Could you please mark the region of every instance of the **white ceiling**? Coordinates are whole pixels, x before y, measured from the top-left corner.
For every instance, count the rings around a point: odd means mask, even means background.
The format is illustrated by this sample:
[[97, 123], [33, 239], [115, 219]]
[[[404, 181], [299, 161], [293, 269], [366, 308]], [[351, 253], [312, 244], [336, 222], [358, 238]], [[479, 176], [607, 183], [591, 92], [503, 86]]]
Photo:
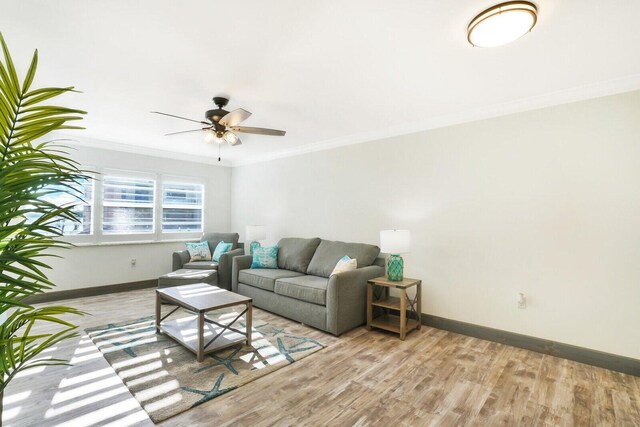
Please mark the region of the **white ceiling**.
[[211, 97], [223, 92], [231, 96], [230, 109], [242, 107], [254, 113], [244, 124], [288, 130], [285, 138], [244, 134], [242, 147], [222, 146], [222, 158], [235, 164], [356, 142], [589, 97], [640, 88], [640, 1], [562, 0], [537, 0], [540, 18], [532, 33], [509, 45], [492, 49], [473, 48], [466, 42], [466, 26], [474, 15], [495, 2], [482, 0], [435, 1], [431, 0], [381, 1], [375, 0], [274, 1], [76, 0], [9, 0], [3, 2], [0, 27], [21, 70], [25, 71], [34, 47], [40, 50], [40, 65], [36, 85], [74, 85], [85, 93], [65, 96], [64, 103], [88, 110], [82, 136], [104, 141], [95, 144], [122, 150], [170, 155], [177, 153], [199, 161], [215, 161], [217, 149], [205, 143], [200, 134], [164, 138], [163, 133], [197, 128], [197, 124], [149, 114], [154, 110], [200, 119], [212, 105]]

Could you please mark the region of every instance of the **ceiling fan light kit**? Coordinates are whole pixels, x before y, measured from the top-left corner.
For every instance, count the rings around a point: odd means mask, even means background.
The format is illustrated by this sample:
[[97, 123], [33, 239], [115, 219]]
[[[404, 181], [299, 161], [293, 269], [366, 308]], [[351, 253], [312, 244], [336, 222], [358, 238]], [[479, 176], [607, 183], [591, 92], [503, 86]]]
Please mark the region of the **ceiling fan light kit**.
[[[242, 141], [236, 132], [273, 136], [284, 136], [287, 132], [280, 130], [261, 128], [237, 126], [252, 115], [252, 113], [241, 108], [229, 112], [223, 108], [228, 104], [229, 98], [218, 96], [213, 98], [213, 102], [219, 108], [209, 110], [205, 112], [205, 116], [208, 121], [203, 121], [191, 119], [171, 114], [156, 111], [152, 111], [152, 113], [197, 123], [201, 124], [206, 126], [198, 129], [169, 133], [164, 136], [195, 132], [204, 132], [204, 141], [210, 143], [217, 143], [219, 150], [221, 144], [226, 142], [231, 146], [241, 145]], [[219, 155], [218, 161], [221, 160]]]
[[537, 8], [535, 4], [527, 1], [510, 1], [495, 5], [479, 13], [469, 24], [467, 30], [467, 38], [470, 44], [476, 47], [495, 47], [504, 45], [513, 41], [523, 36], [532, 30], [537, 22]]

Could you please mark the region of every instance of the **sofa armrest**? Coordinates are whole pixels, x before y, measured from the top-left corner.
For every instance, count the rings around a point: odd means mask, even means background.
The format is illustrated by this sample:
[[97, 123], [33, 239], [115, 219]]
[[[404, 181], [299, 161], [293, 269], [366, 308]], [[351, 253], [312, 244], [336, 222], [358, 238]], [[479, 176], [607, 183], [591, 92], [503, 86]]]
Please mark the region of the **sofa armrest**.
[[366, 297], [367, 281], [384, 275], [385, 271], [383, 267], [373, 265], [354, 270], [336, 274], [330, 277], [327, 290], [327, 330], [337, 336], [366, 322]]
[[225, 289], [230, 290], [231, 288], [232, 266], [232, 262], [235, 256], [239, 256], [244, 254], [244, 249], [239, 248], [225, 253], [220, 256], [218, 263], [218, 286]]
[[175, 271], [182, 268], [184, 264], [188, 263], [190, 260], [190, 256], [188, 250], [183, 250], [185, 251], [181, 251], [173, 252], [172, 257], [172, 271]]
[[238, 279], [239, 271], [245, 269], [249, 269], [251, 266], [253, 257], [250, 255], [240, 255], [242, 256], [237, 256], [233, 258], [232, 276], [232, 291], [237, 293], [238, 287]]

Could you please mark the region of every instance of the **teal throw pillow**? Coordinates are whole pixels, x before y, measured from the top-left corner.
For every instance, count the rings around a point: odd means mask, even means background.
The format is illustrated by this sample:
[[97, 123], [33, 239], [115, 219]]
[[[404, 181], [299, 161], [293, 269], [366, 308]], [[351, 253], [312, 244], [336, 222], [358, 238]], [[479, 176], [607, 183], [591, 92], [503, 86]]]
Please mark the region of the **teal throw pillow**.
[[266, 247], [255, 247], [253, 250], [253, 256], [251, 268], [264, 268], [277, 269], [278, 267], [277, 263], [278, 253], [278, 245]]
[[221, 255], [231, 250], [232, 244], [233, 243], [225, 243], [224, 241], [220, 241], [222, 242], [219, 242], [214, 251], [213, 255], [212, 260], [216, 262], [219, 262]]
[[209, 247], [208, 242], [204, 241], [204, 242], [193, 243], [187, 242], [185, 245], [189, 253], [191, 262], [196, 261], [207, 261], [211, 260], [211, 253]]

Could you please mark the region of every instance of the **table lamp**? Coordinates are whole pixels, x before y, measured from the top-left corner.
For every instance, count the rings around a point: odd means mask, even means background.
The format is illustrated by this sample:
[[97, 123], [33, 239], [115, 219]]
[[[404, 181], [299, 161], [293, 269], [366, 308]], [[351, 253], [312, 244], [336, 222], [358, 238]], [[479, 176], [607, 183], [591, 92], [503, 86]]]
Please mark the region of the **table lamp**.
[[407, 230], [382, 230], [380, 233], [380, 241], [381, 251], [389, 254], [387, 269], [387, 276], [390, 281], [403, 281], [403, 260], [400, 254], [410, 252], [410, 232]]
[[260, 246], [259, 241], [266, 239], [266, 227], [263, 225], [247, 225], [246, 228], [246, 234], [245, 238], [247, 241], [251, 241], [249, 249], [249, 253], [252, 254], [255, 247]]

